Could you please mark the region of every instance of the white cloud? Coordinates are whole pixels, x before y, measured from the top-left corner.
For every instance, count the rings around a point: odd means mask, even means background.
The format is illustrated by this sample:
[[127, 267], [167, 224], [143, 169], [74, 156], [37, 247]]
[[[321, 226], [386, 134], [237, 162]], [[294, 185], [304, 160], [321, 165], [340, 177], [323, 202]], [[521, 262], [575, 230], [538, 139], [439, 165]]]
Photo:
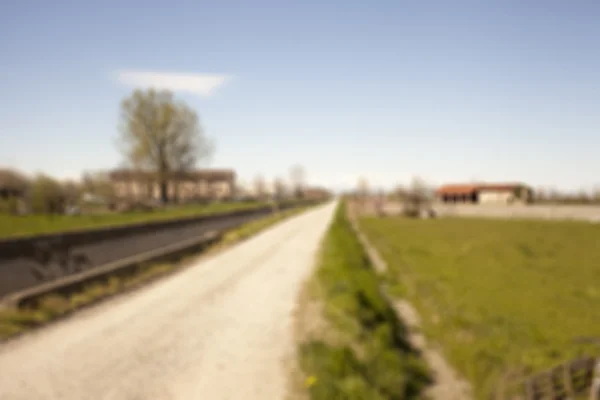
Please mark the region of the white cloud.
[[213, 74], [189, 74], [175, 73], [153, 72], [128, 70], [118, 72], [118, 81], [123, 84], [134, 87], [152, 87], [158, 89], [167, 89], [176, 92], [188, 92], [202, 96], [211, 96], [217, 88], [221, 86], [231, 78], [227, 75]]

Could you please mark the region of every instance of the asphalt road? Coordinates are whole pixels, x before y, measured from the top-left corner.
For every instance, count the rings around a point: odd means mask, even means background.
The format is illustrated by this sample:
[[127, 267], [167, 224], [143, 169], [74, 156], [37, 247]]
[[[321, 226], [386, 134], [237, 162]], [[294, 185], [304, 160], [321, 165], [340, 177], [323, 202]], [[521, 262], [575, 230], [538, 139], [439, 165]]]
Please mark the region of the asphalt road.
[[[249, 215], [235, 216], [227, 218], [205, 221], [155, 230], [130, 236], [119, 237], [93, 242], [86, 245], [74, 247], [72, 252], [85, 255], [89, 263], [88, 269], [102, 265], [151, 250], [175, 243], [179, 241], [199, 236], [210, 231], [228, 229], [269, 214], [269, 211]], [[22, 257], [11, 259], [0, 259], [0, 297], [19, 290], [38, 285], [42, 282], [31, 273], [31, 268], [40, 265], [34, 260]], [[57, 263], [53, 263], [49, 268], [56, 278], [67, 275], [59, 267]]]
[[330, 203], [286, 221], [229, 250], [202, 261], [181, 272], [139, 291], [122, 296], [80, 313], [68, 319], [0, 346], [0, 399], [12, 400], [51, 399], [117, 399], [122, 400], [161, 399], [283, 399], [287, 388], [285, 363], [293, 357], [292, 317], [301, 284], [311, 273], [319, 243], [332, 217], [335, 205]]

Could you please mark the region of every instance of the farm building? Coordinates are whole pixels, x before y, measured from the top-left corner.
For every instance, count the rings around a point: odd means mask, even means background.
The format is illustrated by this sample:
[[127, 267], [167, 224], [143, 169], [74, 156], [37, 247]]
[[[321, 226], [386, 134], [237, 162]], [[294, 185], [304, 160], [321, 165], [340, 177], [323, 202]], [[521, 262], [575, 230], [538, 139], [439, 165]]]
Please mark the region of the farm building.
[[439, 187], [436, 191], [436, 199], [441, 202], [446, 203], [496, 204], [523, 204], [530, 203], [533, 198], [533, 190], [525, 184], [519, 183], [502, 183], [498, 184], [480, 183], [472, 184], [450, 184]]

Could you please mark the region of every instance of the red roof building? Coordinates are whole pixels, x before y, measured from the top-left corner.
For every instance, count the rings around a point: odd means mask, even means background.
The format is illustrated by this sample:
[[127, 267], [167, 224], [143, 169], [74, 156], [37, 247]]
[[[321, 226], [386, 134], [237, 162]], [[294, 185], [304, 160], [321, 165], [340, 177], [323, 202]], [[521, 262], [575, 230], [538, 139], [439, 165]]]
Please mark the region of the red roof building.
[[469, 184], [449, 184], [439, 187], [436, 191], [436, 198], [440, 201], [446, 203], [473, 203], [482, 204], [486, 203], [503, 204], [510, 204], [520, 202], [527, 203], [531, 202], [533, 195], [532, 189], [523, 183], [473, 183]]

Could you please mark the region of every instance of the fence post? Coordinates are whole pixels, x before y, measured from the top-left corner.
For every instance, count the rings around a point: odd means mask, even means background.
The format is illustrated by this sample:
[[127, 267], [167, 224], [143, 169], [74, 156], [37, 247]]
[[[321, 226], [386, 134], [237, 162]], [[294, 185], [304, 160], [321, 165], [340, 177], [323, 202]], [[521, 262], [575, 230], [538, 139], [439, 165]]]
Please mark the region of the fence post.
[[600, 358], [596, 359], [596, 364], [594, 370], [594, 374], [592, 380], [591, 388], [590, 393], [590, 400], [600, 400]]
[[573, 381], [571, 371], [571, 363], [565, 363], [562, 367], [563, 378], [564, 384], [564, 388], [566, 393], [569, 398], [573, 397], [575, 394], [575, 392], [573, 388]]

